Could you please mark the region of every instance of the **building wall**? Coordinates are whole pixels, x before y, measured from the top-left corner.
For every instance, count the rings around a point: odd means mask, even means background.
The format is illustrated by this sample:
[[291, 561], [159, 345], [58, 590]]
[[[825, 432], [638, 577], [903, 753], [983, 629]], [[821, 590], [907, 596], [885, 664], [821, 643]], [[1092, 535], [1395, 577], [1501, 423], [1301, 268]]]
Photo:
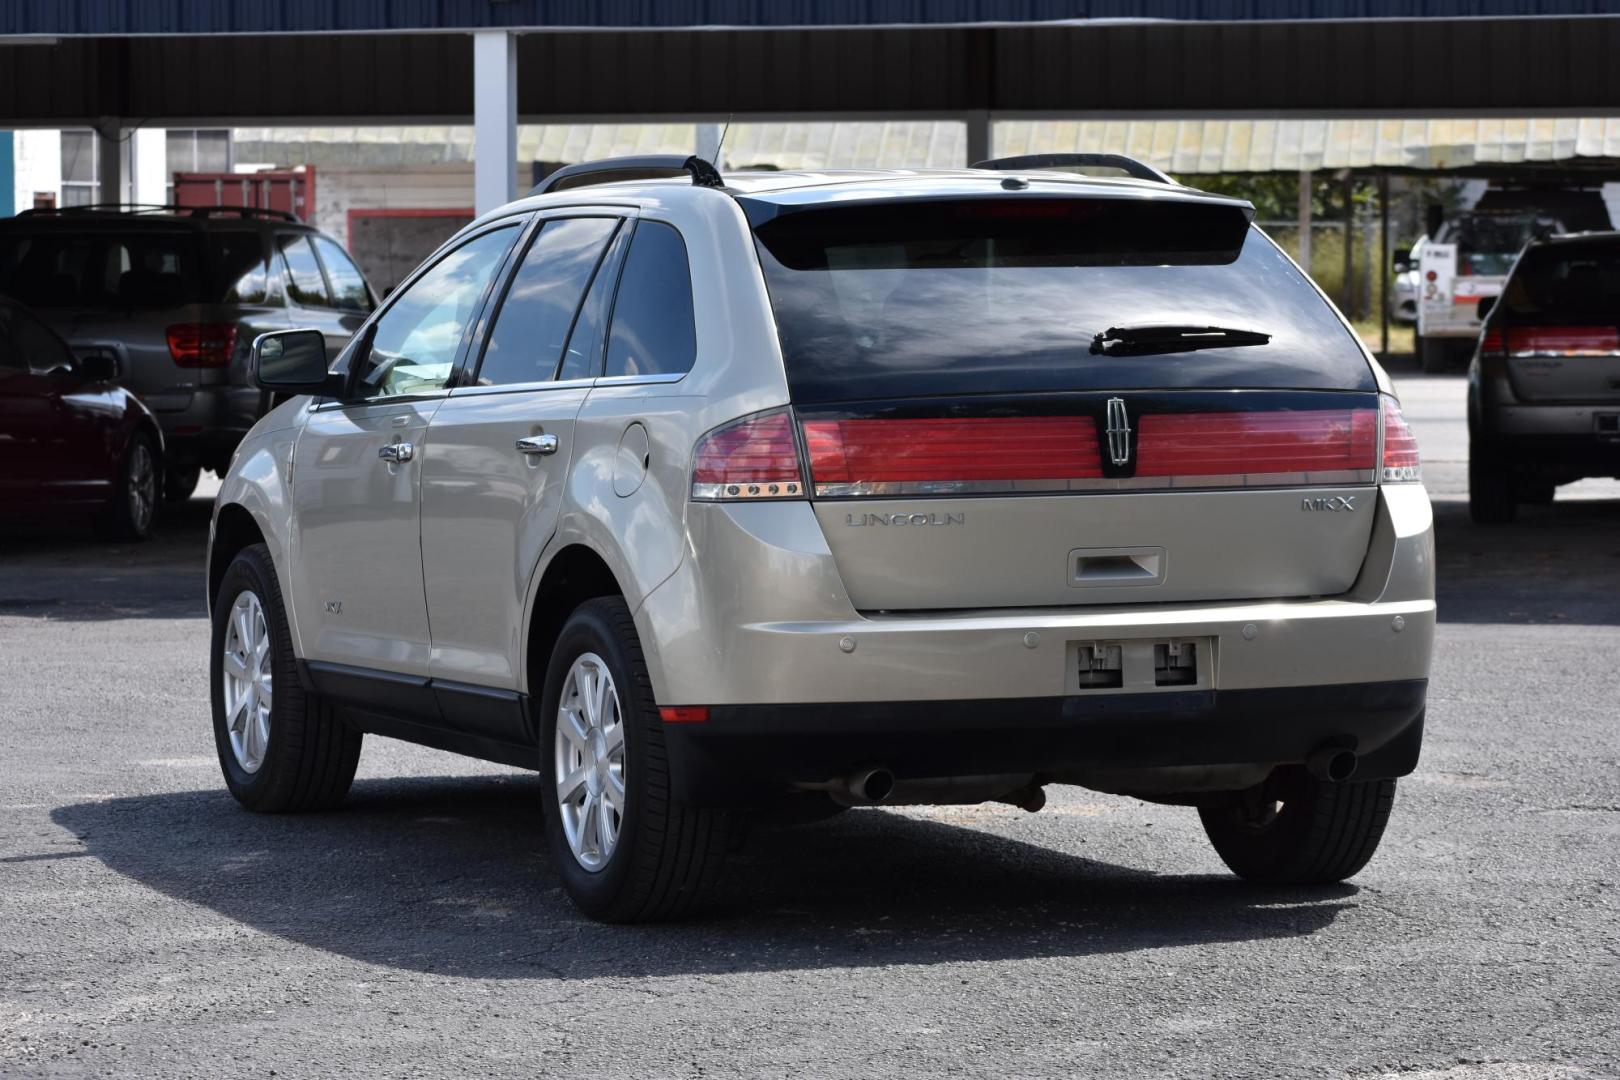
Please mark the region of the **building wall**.
[[35, 193], [48, 192], [60, 205], [61, 197], [61, 138], [58, 130], [19, 130], [14, 133], [14, 174], [12, 186], [15, 212], [33, 207]]

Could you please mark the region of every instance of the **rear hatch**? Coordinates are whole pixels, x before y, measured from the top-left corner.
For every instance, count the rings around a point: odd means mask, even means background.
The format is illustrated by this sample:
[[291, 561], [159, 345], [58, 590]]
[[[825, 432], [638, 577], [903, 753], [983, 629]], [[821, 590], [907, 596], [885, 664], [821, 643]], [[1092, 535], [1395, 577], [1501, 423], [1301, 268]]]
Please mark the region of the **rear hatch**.
[[[170, 342], [170, 327], [207, 326], [213, 317], [205, 302], [218, 299], [211, 288], [204, 244], [198, 230], [125, 215], [87, 216], [80, 220], [69, 217], [14, 221], [0, 232], [0, 293], [19, 300], [52, 325], [77, 350], [95, 347], [112, 349], [120, 356], [121, 382], [159, 412], [185, 408], [199, 383], [218, 379], [207, 356], [193, 357], [183, 349], [178, 360]], [[185, 348], [206, 344], [191, 334]]]
[[1327, 303], [1268, 239], [1250, 226], [1248, 205], [1169, 189], [1151, 193], [1040, 184], [1013, 197], [998, 184], [985, 195], [796, 206], [741, 200], [753, 223], [777, 322], [793, 406], [810, 467], [813, 504], [852, 600], [862, 610], [909, 610], [1295, 597], [1340, 594], [1352, 585], [1366, 553], [1372, 526], [1380, 399], [1363, 351]]
[[1620, 404], [1620, 239], [1610, 236], [1538, 244], [1527, 248], [1491, 318], [1481, 349], [1488, 355], [1506, 355], [1509, 378], [1516, 397], [1527, 402]]

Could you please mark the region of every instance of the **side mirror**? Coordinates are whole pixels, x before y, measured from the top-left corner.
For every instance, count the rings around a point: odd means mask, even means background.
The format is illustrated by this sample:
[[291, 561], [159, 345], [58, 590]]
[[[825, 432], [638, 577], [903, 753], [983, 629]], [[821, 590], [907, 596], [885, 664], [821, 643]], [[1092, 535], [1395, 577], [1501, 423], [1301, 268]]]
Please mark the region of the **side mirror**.
[[82, 354], [76, 360], [76, 374], [83, 380], [93, 382], [109, 382], [116, 381], [120, 374], [120, 364], [116, 354], [107, 350], [97, 350]]
[[1498, 296], [1486, 296], [1479, 299], [1476, 305], [1476, 315], [1479, 320], [1484, 321], [1495, 306], [1498, 300]]
[[325, 338], [320, 331], [311, 328], [265, 333], [255, 339], [252, 348], [249, 372], [250, 382], [261, 389], [283, 395], [313, 394], [320, 395], [333, 393], [333, 383], [328, 371]]
[[1414, 263], [1409, 253], [1402, 252], [1394, 255], [1392, 259], [1392, 263], [1393, 271], [1397, 274], [1403, 274], [1414, 268]]

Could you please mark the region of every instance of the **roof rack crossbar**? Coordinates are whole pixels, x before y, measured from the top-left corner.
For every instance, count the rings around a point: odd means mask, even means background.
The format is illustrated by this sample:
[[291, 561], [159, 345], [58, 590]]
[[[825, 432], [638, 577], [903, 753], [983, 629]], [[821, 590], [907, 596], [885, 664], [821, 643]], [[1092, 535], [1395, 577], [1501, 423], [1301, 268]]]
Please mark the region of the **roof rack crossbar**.
[[1125, 155], [1098, 153], [1076, 153], [1072, 154], [1040, 154], [987, 160], [975, 163], [971, 168], [1001, 171], [1014, 171], [1064, 169], [1076, 167], [1103, 167], [1117, 169], [1136, 179], [1169, 184], [1174, 182], [1167, 174], [1137, 159]]
[[202, 218], [218, 215], [234, 215], [242, 217], [264, 216], [293, 222], [302, 221], [296, 215], [284, 210], [241, 206], [184, 206], [176, 204], [159, 204], [104, 202], [61, 207], [31, 208], [20, 211], [17, 216], [31, 215], [36, 216], [59, 215], [82, 213], [127, 213], [132, 215], [166, 213]]
[[684, 157], [677, 155], [638, 155], [596, 160], [565, 166], [552, 173], [528, 192], [530, 196], [544, 194], [560, 190], [618, 181], [670, 177], [689, 172], [694, 186], [724, 188], [724, 179], [713, 164], [695, 155]]

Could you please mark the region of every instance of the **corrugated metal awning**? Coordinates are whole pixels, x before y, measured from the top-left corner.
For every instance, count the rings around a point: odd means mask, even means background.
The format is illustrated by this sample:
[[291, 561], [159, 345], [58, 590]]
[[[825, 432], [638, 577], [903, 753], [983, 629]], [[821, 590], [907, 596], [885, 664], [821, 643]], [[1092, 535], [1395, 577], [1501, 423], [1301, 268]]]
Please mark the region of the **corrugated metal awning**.
[[[1620, 118], [1531, 118], [1527, 119], [1205, 120], [1003, 120], [995, 124], [993, 144], [998, 157], [1036, 153], [1099, 152], [1129, 154], [1176, 175], [1379, 167], [1442, 171], [1488, 165], [1620, 158]], [[964, 164], [966, 129], [959, 121], [733, 123], [726, 137], [723, 157], [730, 168], [770, 164], [782, 169], [956, 167]], [[471, 162], [472, 130], [469, 126], [236, 128], [236, 154], [238, 161], [295, 164], [376, 166]], [[552, 124], [520, 127], [518, 160], [567, 163], [632, 154], [688, 154], [696, 143], [693, 124]]]

